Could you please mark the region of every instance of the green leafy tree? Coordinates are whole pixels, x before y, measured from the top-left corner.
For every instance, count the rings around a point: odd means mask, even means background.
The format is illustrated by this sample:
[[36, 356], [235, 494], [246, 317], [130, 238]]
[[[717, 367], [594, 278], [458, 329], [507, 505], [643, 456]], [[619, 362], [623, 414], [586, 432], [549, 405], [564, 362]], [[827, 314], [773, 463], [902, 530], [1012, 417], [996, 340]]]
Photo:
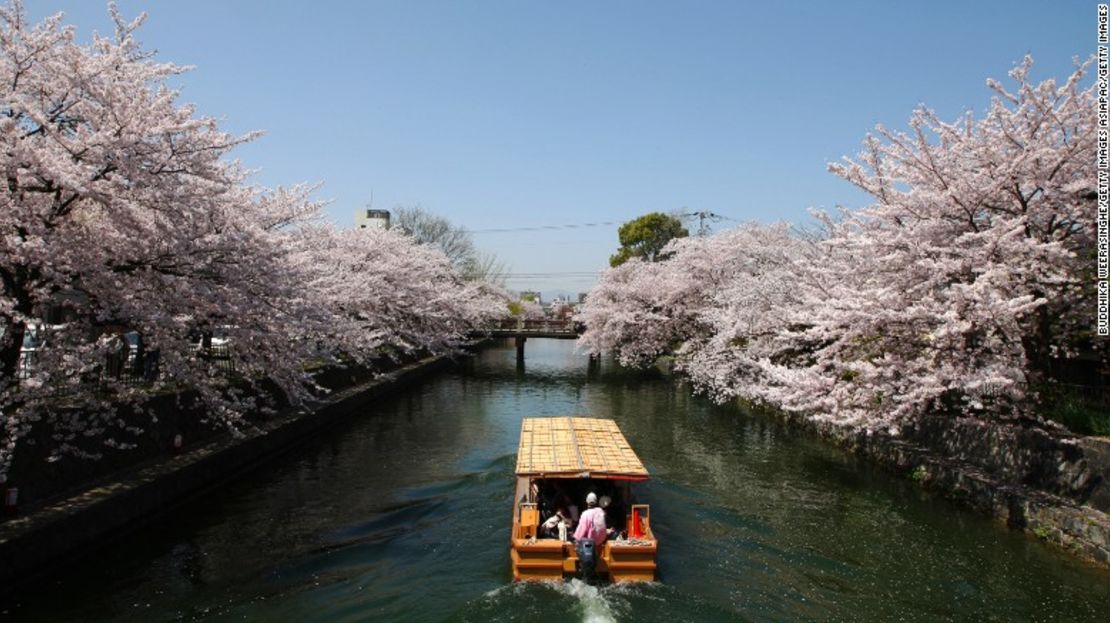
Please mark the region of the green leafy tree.
[[662, 253], [663, 248], [673, 239], [688, 236], [688, 232], [679, 220], [672, 216], [657, 212], [652, 212], [625, 223], [618, 230], [621, 246], [616, 254], [610, 257], [610, 266], [617, 267], [633, 257], [640, 257], [652, 262], [666, 259], [667, 255]]

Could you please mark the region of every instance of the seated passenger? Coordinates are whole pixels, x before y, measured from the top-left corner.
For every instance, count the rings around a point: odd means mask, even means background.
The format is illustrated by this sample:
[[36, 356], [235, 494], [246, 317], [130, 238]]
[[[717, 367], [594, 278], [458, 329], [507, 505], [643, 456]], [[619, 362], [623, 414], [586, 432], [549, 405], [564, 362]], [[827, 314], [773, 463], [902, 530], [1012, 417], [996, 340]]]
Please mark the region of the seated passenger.
[[559, 507], [555, 514], [551, 516], [542, 524], [540, 532], [541, 536], [545, 538], [558, 538], [563, 539], [573, 524], [570, 513], [565, 507]]
[[560, 501], [561, 507], [565, 509], [569, 514], [568, 528], [573, 528], [577, 525], [579, 518], [579, 511], [577, 505], [574, 504], [570, 497], [565, 494], [561, 494]]

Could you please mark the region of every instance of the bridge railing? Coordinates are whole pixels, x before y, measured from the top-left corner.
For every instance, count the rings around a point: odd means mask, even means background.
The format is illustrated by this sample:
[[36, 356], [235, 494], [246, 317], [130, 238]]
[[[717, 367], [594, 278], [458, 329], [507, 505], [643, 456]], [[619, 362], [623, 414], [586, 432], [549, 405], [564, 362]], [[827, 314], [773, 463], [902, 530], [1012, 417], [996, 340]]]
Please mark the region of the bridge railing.
[[491, 330], [496, 331], [526, 333], [532, 332], [539, 333], [577, 333], [578, 325], [573, 320], [545, 319], [526, 319], [512, 318], [499, 321]]

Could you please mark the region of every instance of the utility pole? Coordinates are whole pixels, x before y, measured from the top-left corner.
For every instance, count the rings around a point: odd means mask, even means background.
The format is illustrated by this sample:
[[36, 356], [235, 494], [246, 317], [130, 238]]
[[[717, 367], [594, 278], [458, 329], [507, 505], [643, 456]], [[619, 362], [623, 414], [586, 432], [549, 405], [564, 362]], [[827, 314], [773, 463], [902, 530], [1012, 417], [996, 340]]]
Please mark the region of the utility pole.
[[710, 226], [706, 224], [706, 220], [714, 221], [721, 220], [722, 216], [709, 211], [703, 211], [705, 210], [683, 214], [684, 217], [697, 217], [699, 222], [697, 236], [703, 237], [709, 232]]

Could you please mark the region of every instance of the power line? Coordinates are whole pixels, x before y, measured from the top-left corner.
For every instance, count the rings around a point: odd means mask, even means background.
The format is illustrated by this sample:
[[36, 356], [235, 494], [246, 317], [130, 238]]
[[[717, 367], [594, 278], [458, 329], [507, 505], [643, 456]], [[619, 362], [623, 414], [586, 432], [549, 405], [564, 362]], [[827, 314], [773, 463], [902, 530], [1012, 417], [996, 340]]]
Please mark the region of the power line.
[[500, 228], [465, 230], [468, 233], [474, 234], [485, 233], [505, 233], [527, 231], [536, 231], [585, 228], [592, 227], [616, 225], [620, 222], [597, 222], [595, 223], [565, 224], [559, 225], [546, 225], [508, 228]]
[[591, 283], [597, 281], [598, 277], [594, 276], [561, 277], [559, 276], [547, 276], [545, 277], [503, 277], [504, 281], [509, 282], [517, 282], [534, 283], [547, 281], [551, 281], [563, 283]]
[[577, 271], [564, 271], [542, 272], [509, 272], [505, 273], [505, 277], [547, 277], [547, 275], [564, 275], [564, 277], [571, 277], [571, 275], [582, 274], [586, 275], [601, 274], [601, 271], [592, 270], [592, 271], [579, 270]]
[[558, 280], [571, 282], [584, 281], [591, 281], [599, 278], [600, 273], [596, 272], [587, 273], [584, 272], [580, 273], [516, 273], [501, 275], [502, 279], [516, 281], [529, 281]]
[[[530, 231], [541, 231], [586, 228], [619, 225], [624, 223], [617, 221], [569, 224], [547, 225], [529, 226], [502, 228], [474, 229], [465, 229], [466, 233], [474, 234], [493, 233], [506, 233]], [[736, 221], [731, 217], [707, 211], [682, 213], [680, 217], [697, 217], [699, 221], [699, 234], [709, 230], [704, 224], [705, 220], [721, 220]]]

